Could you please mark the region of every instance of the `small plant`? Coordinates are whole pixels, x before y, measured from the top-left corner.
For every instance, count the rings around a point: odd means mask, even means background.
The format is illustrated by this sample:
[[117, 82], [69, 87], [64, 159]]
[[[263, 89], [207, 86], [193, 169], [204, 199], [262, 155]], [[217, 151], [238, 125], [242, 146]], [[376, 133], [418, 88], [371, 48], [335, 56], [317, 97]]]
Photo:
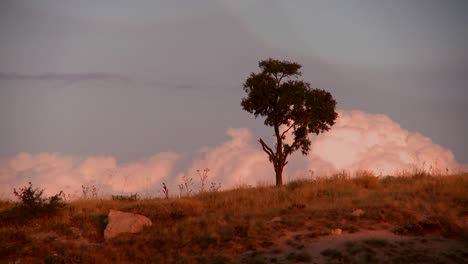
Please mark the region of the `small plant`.
[[309, 171], [308, 169], [310, 179], [313, 180], [315, 175], [315, 171], [309, 169]]
[[136, 201], [138, 200], [138, 196], [137, 193], [133, 193], [135, 194], [125, 195], [112, 195], [112, 200], [123, 201]]
[[184, 189], [184, 185], [182, 184], [180, 184], [178, 185], [179, 189], [179, 197], [182, 197], [182, 194]]
[[165, 183], [163, 181], [162, 186], [163, 184], [163, 188], [162, 190], [164, 194], [166, 200], [167, 199], [169, 198], [169, 191]]
[[72, 195], [70, 193], [66, 194], [67, 193], [63, 192], [60, 194], [60, 196], [63, 202], [64, 200], [64, 202], [71, 201], [72, 199]]
[[209, 191], [212, 192], [217, 192], [219, 191], [221, 187], [221, 183], [219, 183], [211, 182], [210, 188]]
[[179, 185], [180, 196], [182, 196], [182, 193], [185, 191], [186, 196], [190, 196], [192, 193], [193, 180], [192, 178], [188, 178], [188, 176], [184, 175], [182, 178], [183, 182], [184, 183]]
[[30, 181], [28, 187], [23, 187], [18, 190], [14, 189], [13, 192], [16, 197], [21, 201], [20, 208], [31, 214], [36, 215], [42, 213], [53, 213], [59, 209], [64, 207], [66, 205], [62, 202], [63, 192], [62, 191], [48, 198], [43, 197], [44, 189], [34, 188]]
[[82, 189], [83, 199], [96, 199], [98, 194], [98, 191], [94, 184], [91, 186], [87, 185], [82, 185]]
[[197, 170], [197, 172], [200, 178], [201, 184], [200, 188], [200, 192], [204, 192], [205, 190], [205, 184], [207, 177], [208, 179], [209, 168], [205, 168], [202, 173], [200, 170]]

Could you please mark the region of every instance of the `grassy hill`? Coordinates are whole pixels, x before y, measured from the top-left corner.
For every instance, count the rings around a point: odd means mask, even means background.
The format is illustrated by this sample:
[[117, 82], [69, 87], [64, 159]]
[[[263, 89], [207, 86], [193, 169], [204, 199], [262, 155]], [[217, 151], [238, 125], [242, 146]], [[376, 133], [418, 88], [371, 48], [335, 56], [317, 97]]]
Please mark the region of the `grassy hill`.
[[[70, 201], [56, 212], [30, 215], [12, 202], [0, 200], [0, 263], [299, 263], [372, 263], [385, 260], [391, 263], [466, 263], [468, 259], [468, 174], [445, 176], [431, 176], [424, 174], [395, 177], [376, 177], [368, 172], [353, 178], [340, 174], [329, 178], [295, 181], [281, 187], [240, 188], [219, 192], [203, 192], [187, 197], [163, 199], [143, 199], [132, 201], [94, 199]], [[125, 234], [108, 241], [104, 240], [105, 219], [110, 209], [114, 209], [141, 214], [150, 218], [154, 224], [137, 234]], [[357, 209], [362, 210], [362, 215], [356, 214]]]

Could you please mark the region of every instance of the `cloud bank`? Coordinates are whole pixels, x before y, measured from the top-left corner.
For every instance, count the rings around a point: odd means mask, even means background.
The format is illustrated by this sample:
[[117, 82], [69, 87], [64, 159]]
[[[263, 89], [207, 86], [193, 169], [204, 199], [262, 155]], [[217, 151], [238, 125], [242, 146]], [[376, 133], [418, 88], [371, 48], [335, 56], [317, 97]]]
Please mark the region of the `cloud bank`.
[[[223, 189], [244, 185], [274, 184], [274, 171], [260, 145], [247, 128], [234, 128], [227, 131], [230, 139], [218, 146], [202, 148], [189, 159], [185, 153], [163, 152], [143, 160], [119, 165], [114, 157], [108, 156], [80, 157], [69, 156], [56, 153], [42, 153], [36, 154], [20, 153], [11, 158], [0, 160], [0, 198], [5, 199], [13, 198], [11, 189], [25, 186], [31, 181], [34, 185], [46, 189], [46, 195], [55, 194], [62, 190], [72, 198], [82, 197], [81, 185], [96, 186], [101, 197], [115, 194], [138, 193], [142, 196], [161, 196], [160, 190], [163, 182], [167, 183], [171, 195], [179, 194], [178, 185], [182, 183], [182, 176], [186, 175], [192, 178], [195, 183], [192, 189], [199, 190], [197, 170], [210, 169], [207, 185], [212, 182], [220, 183]], [[331, 130], [318, 136], [312, 136], [311, 153], [307, 156], [302, 156], [299, 152], [292, 155], [284, 173], [284, 181], [310, 176], [311, 171], [317, 176], [322, 176], [345, 170], [352, 173], [361, 170], [368, 170], [380, 175], [392, 175], [417, 169], [432, 173], [447, 174], [466, 169], [463, 165], [457, 163], [452, 152], [434, 143], [428, 138], [420, 134], [402, 129], [398, 124], [385, 115], [371, 114], [360, 111], [339, 111], [339, 118]]]

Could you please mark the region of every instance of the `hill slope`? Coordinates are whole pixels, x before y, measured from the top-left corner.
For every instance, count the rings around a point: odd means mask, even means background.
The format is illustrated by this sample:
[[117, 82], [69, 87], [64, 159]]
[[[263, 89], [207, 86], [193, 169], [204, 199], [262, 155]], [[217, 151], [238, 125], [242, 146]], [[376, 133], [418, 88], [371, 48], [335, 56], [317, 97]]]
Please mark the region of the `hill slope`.
[[[203, 192], [190, 197], [128, 201], [108, 200], [81, 200], [68, 202], [64, 208], [53, 214], [44, 214], [34, 217], [17, 208], [13, 202], [0, 201], [0, 263], [229, 263], [359, 263], [371, 263], [381, 260], [405, 263], [466, 263], [468, 259], [467, 239], [468, 235], [468, 174], [435, 177], [422, 174], [398, 177], [376, 177], [367, 173], [363, 173], [354, 179], [344, 175], [292, 182], [282, 187], [241, 188], [220, 192]], [[106, 217], [110, 209], [114, 209], [141, 214], [150, 218], [154, 224], [135, 235], [125, 234], [108, 241], [103, 238]]]

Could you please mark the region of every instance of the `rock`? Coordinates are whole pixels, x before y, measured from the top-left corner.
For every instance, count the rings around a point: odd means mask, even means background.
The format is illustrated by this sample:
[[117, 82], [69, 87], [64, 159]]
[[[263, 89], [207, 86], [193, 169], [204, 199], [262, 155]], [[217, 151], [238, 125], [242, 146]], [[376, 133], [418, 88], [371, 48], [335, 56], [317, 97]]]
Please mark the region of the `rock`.
[[352, 216], [359, 217], [363, 215], [364, 213], [365, 212], [361, 209], [357, 209], [352, 212]]
[[271, 220], [271, 222], [276, 223], [281, 221], [281, 217], [279, 216], [275, 216], [277, 217], [273, 217]]
[[144, 226], [151, 226], [152, 224], [151, 220], [145, 216], [142, 215], [119, 211], [111, 209], [108, 218], [108, 223], [104, 232], [104, 237], [106, 240], [114, 237], [122, 233], [136, 233], [140, 231]]
[[341, 235], [342, 233], [342, 229], [338, 228], [336, 229], [331, 230], [331, 234], [334, 235]]

